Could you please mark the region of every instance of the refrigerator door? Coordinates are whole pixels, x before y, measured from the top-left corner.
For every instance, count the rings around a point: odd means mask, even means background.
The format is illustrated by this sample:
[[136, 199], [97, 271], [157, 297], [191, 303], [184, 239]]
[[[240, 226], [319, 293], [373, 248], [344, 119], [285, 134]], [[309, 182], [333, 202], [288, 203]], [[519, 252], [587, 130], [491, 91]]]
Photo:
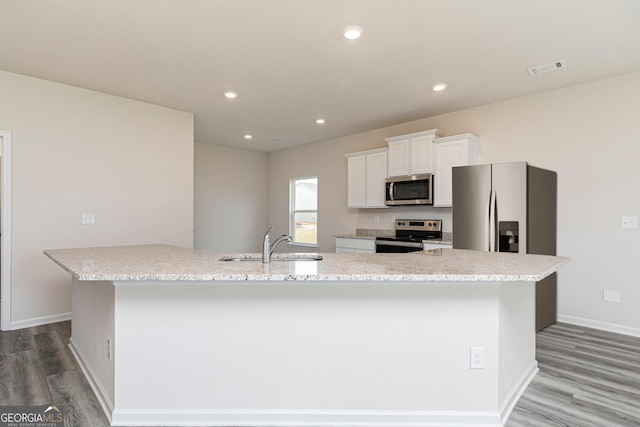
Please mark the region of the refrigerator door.
[[497, 250], [505, 252], [513, 252], [516, 247], [518, 253], [527, 253], [527, 162], [515, 162], [513, 163], [500, 163], [492, 165], [492, 187], [495, 193], [496, 203], [496, 219], [497, 223], [496, 230], [499, 235], [495, 238], [499, 242]]
[[556, 172], [530, 166], [528, 168], [528, 216], [529, 228], [527, 253], [533, 254], [556, 255], [557, 227], [557, 176]]
[[[556, 255], [557, 225], [557, 176], [556, 172], [528, 166], [528, 242], [527, 253], [533, 254]], [[540, 330], [556, 321], [557, 303], [557, 274], [554, 273], [536, 284], [536, 330]]]
[[453, 248], [489, 251], [489, 217], [491, 194], [491, 172], [492, 168], [490, 164], [480, 165], [452, 167], [452, 190]]

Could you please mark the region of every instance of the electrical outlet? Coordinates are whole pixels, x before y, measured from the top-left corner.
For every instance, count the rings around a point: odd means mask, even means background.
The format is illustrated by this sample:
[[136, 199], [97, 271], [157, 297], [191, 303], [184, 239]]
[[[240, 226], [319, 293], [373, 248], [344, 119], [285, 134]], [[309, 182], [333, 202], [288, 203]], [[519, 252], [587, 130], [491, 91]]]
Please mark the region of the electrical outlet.
[[638, 228], [638, 217], [636, 216], [622, 216], [621, 219], [621, 228]]
[[82, 214], [82, 224], [85, 225], [91, 225], [95, 224], [95, 219], [94, 214], [87, 213], [83, 213], [85, 214]]
[[110, 338], [108, 336], [107, 341], [107, 359], [111, 361], [112, 359], [112, 343]]
[[470, 369], [484, 369], [484, 347], [470, 347]]
[[380, 218], [377, 214], [375, 217], [374, 215], [374, 221], [375, 223], [379, 223], [380, 222]]
[[620, 303], [620, 295], [619, 291], [615, 290], [605, 290], [607, 289], [603, 290], [603, 301], [605, 302]]

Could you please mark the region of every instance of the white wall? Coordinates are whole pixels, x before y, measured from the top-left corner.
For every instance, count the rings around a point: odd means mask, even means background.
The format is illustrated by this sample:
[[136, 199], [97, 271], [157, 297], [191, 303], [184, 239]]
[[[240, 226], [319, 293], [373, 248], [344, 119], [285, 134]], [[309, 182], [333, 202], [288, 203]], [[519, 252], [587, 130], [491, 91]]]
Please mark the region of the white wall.
[[[347, 209], [347, 161], [343, 154], [384, 146], [384, 141], [380, 142], [374, 133], [365, 133], [279, 151], [268, 155], [268, 223], [274, 226], [274, 235], [288, 233], [289, 209], [289, 183], [291, 178], [318, 176], [318, 249], [290, 246], [289, 251], [306, 251], [335, 252], [334, 234], [353, 233], [357, 225], [358, 209]], [[280, 246], [278, 251], [286, 251], [286, 247]]]
[[[71, 307], [71, 277], [42, 254], [43, 249], [154, 243], [160, 242], [192, 247], [193, 233], [193, 114], [24, 76], [0, 71], [0, 129], [12, 131], [12, 230], [13, 234], [12, 281], [12, 328], [53, 321], [67, 315]], [[81, 225], [82, 213], [95, 213], [95, 226]]]
[[261, 240], [266, 228], [267, 186], [266, 182], [267, 170], [267, 157], [265, 153], [255, 152], [195, 142], [194, 178], [195, 196], [194, 219], [194, 248], [225, 252], [256, 252], [261, 250]]
[[[482, 138], [477, 157], [479, 163], [522, 161], [559, 172], [558, 254], [572, 257], [573, 261], [559, 272], [559, 316], [563, 320], [640, 335], [640, 262], [640, 229], [620, 229], [620, 215], [640, 215], [640, 198], [638, 192], [640, 176], [640, 72], [443, 115], [269, 154], [269, 191], [268, 222], [282, 224], [286, 232], [288, 178], [295, 176], [319, 175], [319, 240], [321, 252], [335, 250], [333, 234], [354, 232], [356, 227], [371, 228], [391, 228], [390, 215], [414, 214], [421, 217], [441, 215], [445, 220], [445, 230], [450, 229], [450, 209], [386, 210], [346, 209], [346, 153], [385, 146], [385, 137], [435, 128], [443, 130], [449, 135], [470, 132]], [[620, 304], [602, 302], [602, 289], [620, 290]], [[375, 224], [374, 215], [381, 216], [381, 223]]]
[[[313, 251], [326, 252], [335, 252], [335, 242], [334, 235], [354, 233], [356, 228], [393, 229], [392, 215], [398, 218], [435, 219], [443, 219], [443, 231], [451, 231], [451, 208], [417, 207], [403, 207], [388, 209], [348, 209], [347, 204], [347, 161], [344, 154], [375, 148], [387, 147], [384, 138], [428, 129], [418, 122], [411, 122], [406, 124], [383, 128], [367, 132], [270, 153], [268, 157], [268, 183], [269, 187], [268, 220], [269, 224], [278, 224], [278, 232], [287, 232], [288, 222], [288, 190], [289, 180], [295, 177], [318, 176], [318, 214], [319, 228], [318, 233], [319, 247]], [[305, 250], [299, 247], [290, 250]], [[379, 222], [375, 222], [375, 216], [379, 217]]]

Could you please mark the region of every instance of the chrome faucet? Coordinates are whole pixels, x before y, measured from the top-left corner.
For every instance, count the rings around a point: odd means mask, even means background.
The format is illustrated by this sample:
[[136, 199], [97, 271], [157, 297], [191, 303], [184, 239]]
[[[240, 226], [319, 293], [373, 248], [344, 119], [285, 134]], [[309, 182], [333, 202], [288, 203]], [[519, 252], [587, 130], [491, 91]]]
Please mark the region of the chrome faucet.
[[271, 245], [270, 241], [269, 234], [273, 227], [272, 225], [265, 233], [263, 239], [263, 244], [262, 263], [270, 263], [272, 253], [277, 246], [279, 244], [284, 241], [288, 242], [292, 242], [292, 237], [288, 235], [284, 234], [278, 237]]

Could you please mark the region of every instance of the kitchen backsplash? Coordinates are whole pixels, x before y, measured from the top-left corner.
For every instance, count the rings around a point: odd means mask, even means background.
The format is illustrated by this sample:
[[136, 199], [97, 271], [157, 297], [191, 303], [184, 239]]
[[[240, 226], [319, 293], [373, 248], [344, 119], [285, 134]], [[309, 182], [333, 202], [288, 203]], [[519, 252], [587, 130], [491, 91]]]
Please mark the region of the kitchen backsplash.
[[390, 237], [395, 236], [395, 231], [392, 229], [388, 229], [372, 228], [374, 229], [356, 228], [356, 236], [381, 237]]
[[395, 219], [440, 219], [443, 221], [442, 232], [452, 232], [452, 212], [451, 208], [436, 208], [425, 206], [417, 206], [415, 207], [402, 207], [383, 209], [358, 209], [358, 217], [357, 228], [362, 229], [374, 229], [393, 230], [395, 226]]

